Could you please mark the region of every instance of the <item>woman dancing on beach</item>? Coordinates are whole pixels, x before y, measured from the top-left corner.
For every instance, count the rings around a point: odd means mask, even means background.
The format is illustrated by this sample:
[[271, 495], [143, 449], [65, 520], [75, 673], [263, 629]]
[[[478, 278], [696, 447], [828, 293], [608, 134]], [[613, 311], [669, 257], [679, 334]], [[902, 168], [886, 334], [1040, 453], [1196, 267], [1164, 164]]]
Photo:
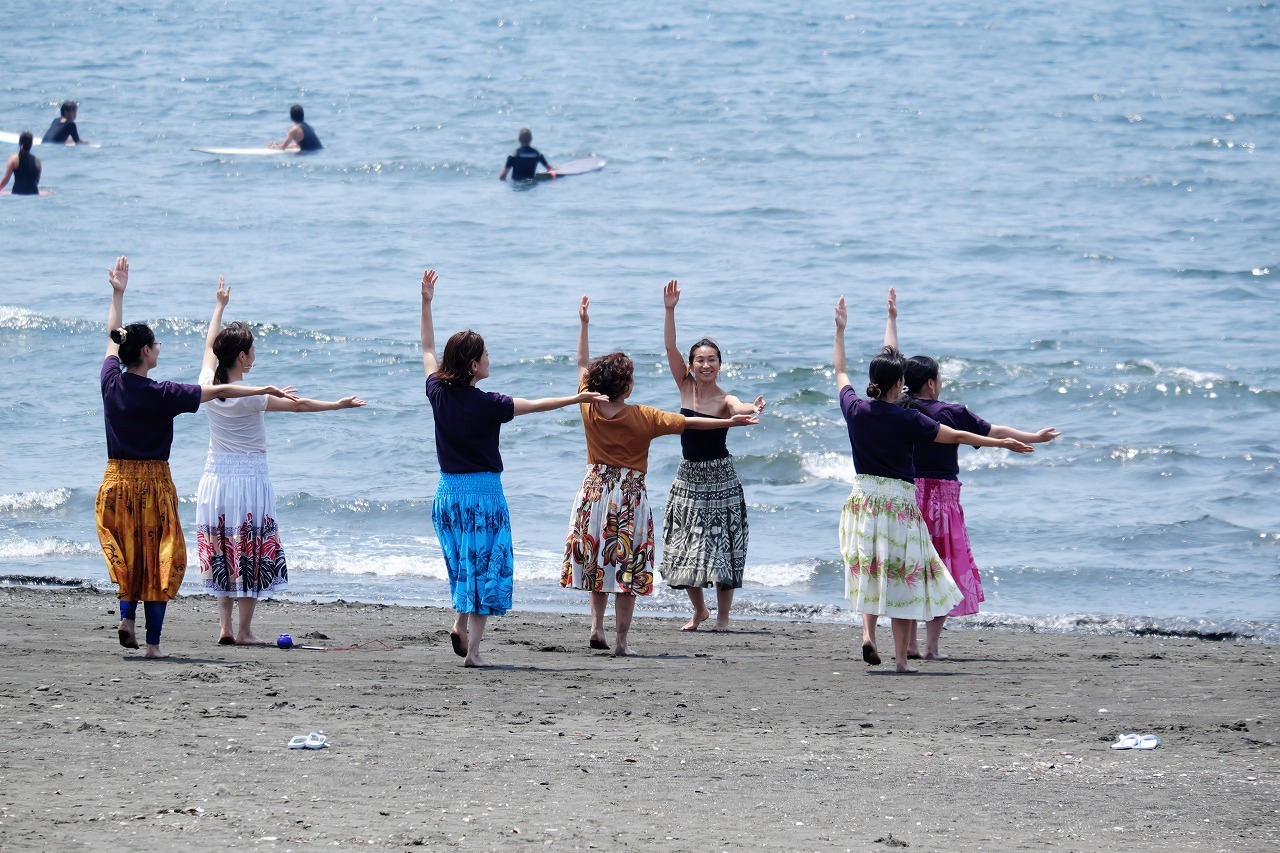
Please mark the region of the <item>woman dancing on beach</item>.
[[483, 337], [471, 330], [459, 331], [448, 339], [441, 360], [436, 360], [432, 305], [437, 278], [435, 270], [426, 270], [421, 281], [421, 335], [427, 395], [432, 406], [440, 476], [433, 504], [433, 522], [448, 572], [453, 607], [457, 615], [450, 633], [454, 653], [465, 658], [464, 667], [490, 667], [479, 652], [488, 616], [503, 616], [512, 606], [514, 558], [508, 506], [501, 484], [502, 461], [499, 451], [499, 428], [515, 416], [558, 409], [574, 404], [605, 400], [599, 393], [581, 392], [574, 396], [529, 400], [477, 389], [477, 383], [489, 376], [489, 355]]
[[840, 545], [846, 568], [846, 593], [854, 610], [863, 614], [863, 659], [870, 665], [880, 664], [874, 636], [879, 615], [891, 616], [897, 673], [913, 673], [918, 670], [908, 663], [907, 650], [913, 620], [922, 621], [944, 614], [962, 600], [962, 593], [934, 549], [915, 499], [913, 445], [923, 442], [1001, 447], [1017, 452], [1032, 452], [1033, 448], [1013, 438], [998, 439], [958, 431], [895, 404], [902, 390], [903, 362], [897, 350], [886, 347], [870, 362], [866, 401], [858, 397], [847, 374], [844, 334], [848, 316], [844, 297], [839, 298], [835, 312], [834, 362], [842, 412], [846, 421], [856, 473], [852, 491], [841, 512]]
[[[939, 649], [939, 641], [947, 618], [975, 614], [985, 599], [978, 568], [973, 558], [960, 499], [961, 484], [958, 478], [958, 444], [917, 443], [913, 452], [917, 503], [928, 527], [933, 545], [963, 594], [963, 600], [945, 615], [938, 616], [926, 622], [926, 647], [923, 659], [945, 659]], [[975, 415], [962, 405], [943, 402], [939, 399], [941, 386], [938, 365], [932, 357], [920, 355], [907, 359], [904, 364], [905, 393], [898, 403], [922, 412], [931, 419], [954, 429], [995, 438], [1012, 438], [1029, 444], [1049, 442], [1061, 434], [1051, 426], [1033, 433], [1002, 425], [993, 425]], [[888, 313], [884, 345], [898, 350], [896, 291], [890, 287], [887, 301]], [[913, 628], [908, 646], [908, 658], [920, 658], [916, 632]]]
[[[681, 631], [694, 631], [711, 615], [704, 601], [703, 588], [717, 588], [716, 632], [727, 630], [734, 593], [743, 583], [749, 532], [743, 488], [726, 445], [727, 429], [681, 432], [682, 459], [669, 493], [664, 518], [661, 575], [672, 588], [685, 590], [695, 611]], [[690, 348], [687, 365], [677, 344], [675, 312], [681, 293], [677, 280], [670, 280], [664, 290], [664, 340], [669, 366], [681, 395], [681, 415], [725, 419], [737, 414], [760, 415], [766, 403], [761, 395], [750, 405], [723, 391], [717, 384], [723, 362], [716, 342], [704, 337]]]
[[33, 135], [28, 129], [19, 135], [19, 152], [8, 159], [3, 177], [0, 181], [0, 192], [7, 186], [11, 177], [14, 181], [12, 195], [39, 195], [38, 186], [42, 170], [40, 159], [32, 155]]
[[146, 658], [162, 658], [160, 639], [167, 602], [176, 596], [186, 568], [186, 547], [180, 524], [177, 496], [168, 463], [173, 436], [173, 418], [220, 397], [236, 398], [267, 395], [292, 399], [292, 389], [222, 384], [207, 386], [152, 381], [147, 375], [157, 364], [161, 346], [148, 326], [139, 322], [122, 327], [123, 299], [129, 276], [128, 259], [120, 256], [108, 276], [113, 291], [108, 320], [110, 338], [100, 376], [109, 460], [96, 501], [96, 525], [111, 579], [117, 584], [121, 618], [117, 633], [121, 646], [138, 649], [135, 626], [137, 603], [142, 600], [146, 617]]
[[[288, 581], [287, 565], [275, 517], [275, 495], [267, 467], [264, 411], [321, 412], [365, 406], [365, 401], [353, 396], [330, 402], [303, 398], [244, 397], [211, 399], [207, 408], [210, 431], [209, 451], [197, 495], [197, 537], [201, 576], [205, 591], [218, 598], [220, 645], [261, 645], [265, 643], [254, 635], [251, 624], [258, 598], [286, 590]], [[222, 316], [231, 292], [220, 275], [199, 378], [200, 386], [239, 384], [256, 363], [254, 337], [247, 324], [236, 322], [222, 328]], [[233, 606], [238, 603], [239, 621], [233, 630]]]
[[659, 435], [680, 434], [686, 429], [710, 430], [759, 423], [754, 414], [736, 414], [726, 419], [688, 417], [626, 402], [634, 387], [634, 362], [621, 351], [589, 359], [589, 299], [584, 295], [579, 308], [580, 329], [577, 353], [581, 390], [595, 392], [608, 399], [581, 405], [588, 454], [588, 469], [575, 501], [567, 538], [561, 582], [562, 587], [589, 591], [592, 623], [589, 647], [608, 650], [604, 629], [604, 617], [609, 594], [615, 594], [615, 656], [637, 656], [627, 641], [637, 596], [653, 592], [654, 531], [645, 482], [650, 442]]

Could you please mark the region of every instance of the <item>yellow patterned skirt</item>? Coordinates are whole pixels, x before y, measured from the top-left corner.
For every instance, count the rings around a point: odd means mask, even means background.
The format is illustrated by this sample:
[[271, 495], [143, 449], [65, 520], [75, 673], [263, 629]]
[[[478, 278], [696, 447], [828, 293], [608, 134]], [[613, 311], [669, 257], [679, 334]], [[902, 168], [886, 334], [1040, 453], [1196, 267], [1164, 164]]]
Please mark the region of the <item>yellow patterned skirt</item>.
[[121, 601], [166, 602], [176, 597], [185, 572], [187, 553], [179, 518], [178, 500], [167, 460], [109, 460], [96, 500], [97, 530], [111, 580], [119, 586], [118, 596]]

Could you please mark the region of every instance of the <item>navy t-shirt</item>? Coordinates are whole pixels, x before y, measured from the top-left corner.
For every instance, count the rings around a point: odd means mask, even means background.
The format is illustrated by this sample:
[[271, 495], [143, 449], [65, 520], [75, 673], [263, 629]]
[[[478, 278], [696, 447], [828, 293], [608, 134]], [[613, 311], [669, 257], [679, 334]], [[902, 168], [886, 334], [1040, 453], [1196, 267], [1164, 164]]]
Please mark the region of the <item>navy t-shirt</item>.
[[512, 171], [513, 180], [531, 180], [536, 173], [539, 162], [549, 171], [550, 167], [543, 155], [532, 147], [523, 146], [507, 158], [506, 167]]
[[311, 151], [320, 150], [324, 147], [319, 140], [318, 136], [307, 122], [303, 121], [298, 123], [298, 127], [302, 129], [302, 137], [298, 143], [300, 151]]
[[[958, 480], [958, 444], [916, 444], [914, 452], [914, 464], [916, 477], [922, 479]], [[930, 418], [951, 428], [986, 436], [991, 432], [991, 424], [970, 412], [965, 406], [936, 400], [926, 400], [912, 399], [908, 405], [917, 409]]]
[[59, 115], [52, 123], [42, 138], [42, 143], [65, 143], [69, 136], [78, 145], [80, 141], [75, 122], [71, 120], [65, 120]]
[[913, 448], [920, 443], [933, 441], [937, 436], [939, 424], [917, 411], [905, 409], [892, 403], [876, 400], [864, 400], [858, 396], [851, 386], [845, 385], [840, 392], [840, 404], [847, 425], [856, 473], [915, 482], [915, 473], [912, 460]]
[[108, 454], [109, 459], [132, 460], [168, 460], [173, 436], [173, 419], [179, 414], [198, 411], [203, 391], [200, 386], [169, 382], [157, 382], [145, 377], [123, 371], [121, 360], [114, 354], [104, 360], [100, 376]]
[[511, 421], [515, 415], [513, 398], [502, 394], [485, 392], [469, 384], [452, 385], [433, 374], [426, 379], [426, 393], [434, 412], [436, 449], [440, 470], [445, 473], [460, 474], [503, 471], [503, 466], [499, 451], [499, 436], [501, 424]]

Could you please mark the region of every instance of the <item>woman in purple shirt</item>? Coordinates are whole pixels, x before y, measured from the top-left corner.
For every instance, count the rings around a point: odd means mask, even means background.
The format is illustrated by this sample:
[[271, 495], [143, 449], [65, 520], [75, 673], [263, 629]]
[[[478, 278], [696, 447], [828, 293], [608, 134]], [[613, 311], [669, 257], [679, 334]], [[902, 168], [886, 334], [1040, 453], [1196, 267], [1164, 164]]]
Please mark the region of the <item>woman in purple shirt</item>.
[[[939, 650], [939, 640], [948, 617], [979, 613], [979, 603], [985, 600], [978, 569], [973, 558], [960, 499], [961, 484], [958, 478], [958, 445], [917, 444], [913, 456], [917, 503], [927, 524], [933, 545], [965, 597], [949, 613], [935, 617], [926, 623], [926, 647], [923, 659], [945, 659]], [[1060, 433], [1050, 426], [1033, 433], [1002, 425], [992, 425], [959, 404], [940, 401], [940, 378], [937, 361], [927, 356], [914, 356], [904, 362], [905, 394], [897, 403], [921, 412], [943, 425], [994, 438], [1012, 438], [1027, 443], [1044, 443], [1059, 437]], [[888, 298], [888, 315], [884, 345], [898, 349], [896, 291], [890, 287]], [[912, 629], [908, 649], [908, 658], [920, 658], [916, 631]]]
[[148, 325], [137, 323], [122, 326], [123, 298], [129, 275], [128, 259], [120, 256], [108, 275], [113, 291], [108, 323], [110, 338], [100, 376], [109, 462], [95, 502], [97, 529], [111, 579], [118, 585], [121, 620], [118, 630], [119, 643], [126, 648], [139, 648], [135, 628], [137, 603], [142, 600], [146, 617], [146, 658], [161, 658], [160, 637], [167, 602], [176, 596], [186, 569], [186, 547], [179, 520], [178, 501], [168, 465], [175, 416], [194, 411], [203, 403], [216, 398], [264, 395], [293, 398], [291, 389], [224, 384], [204, 386], [152, 381], [147, 375], [157, 364], [161, 347]]
[[840, 526], [840, 549], [846, 566], [846, 593], [854, 610], [863, 613], [863, 659], [870, 665], [881, 663], [874, 639], [879, 615], [891, 616], [897, 673], [918, 672], [908, 663], [907, 648], [913, 620], [927, 620], [944, 614], [962, 600], [962, 593], [934, 549], [915, 499], [913, 450], [918, 443], [964, 444], [1001, 447], [1018, 452], [1032, 452], [1032, 447], [1014, 439], [996, 439], [958, 431], [895, 404], [902, 390], [902, 359], [897, 350], [887, 347], [870, 361], [867, 400], [857, 397], [847, 373], [844, 333], [848, 317], [844, 297], [839, 298], [835, 313], [834, 363], [841, 407], [847, 426], [856, 472], [853, 490], [842, 511]]
[[488, 616], [503, 616], [512, 606], [514, 559], [508, 507], [500, 480], [503, 467], [498, 444], [501, 425], [520, 415], [563, 408], [574, 404], [606, 401], [603, 395], [585, 391], [573, 396], [529, 400], [478, 390], [477, 383], [489, 376], [489, 355], [482, 336], [469, 329], [454, 334], [446, 343], [441, 360], [436, 358], [432, 308], [437, 275], [433, 269], [425, 271], [421, 285], [421, 334], [427, 395], [433, 408], [440, 477], [433, 505], [433, 522], [447, 568], [453, 606], [457, 615], [450, 632], [454, 653], [465, 658], [464, 667], [490, 667], [480, 656], [480, 647]]

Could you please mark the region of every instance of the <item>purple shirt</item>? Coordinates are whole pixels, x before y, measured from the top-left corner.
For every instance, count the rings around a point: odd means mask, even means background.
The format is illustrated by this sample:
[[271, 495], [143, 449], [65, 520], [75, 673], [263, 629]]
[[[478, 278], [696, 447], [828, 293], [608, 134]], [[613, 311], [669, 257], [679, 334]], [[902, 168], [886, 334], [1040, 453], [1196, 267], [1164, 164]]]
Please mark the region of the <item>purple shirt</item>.
[[[958, 444], [916, 444], [914, 452], [914, 465], [917, 479], [958, 480]], [[965, 406], [936, 400], [917, 400], [912, 401], [911, 405], [932, 419], [951, 428], [986, 436], [991, 432], [991, 424], [970, 412]]]
[[918, 443], [932, 442], [938, 433], [939, 424], [917, 411], [904, 409], [892, 403], [876, 400], [864, 400], [858, 396], [851, 386], [845, 385], [840, 392], [840, 404], [847, 425], [856, 473], [914, 482], [913, 449]]
[[108, 454], [109, 459], [132, 460], [168, 460], [173, 437], [173, 420], [178, 414], [198, 411], [202, 394], [201, 386], [169, 382], [157, 382], [145, 377], [124, 372], [118, 355], [109, 355], [104, 361], [101, 373], [101, 386]]
[[501, 472], [503, 467], [499, 451], [499, 435], [501, 424], [511, 421], [515, 416], [513, 399], [506, 395], [481, 391], [472, 385], [452, 385], [433, 374], [426, 379], [426, 392], [434, 412], [436, 449], [439, 467], [442, 472], [454, 474]]

